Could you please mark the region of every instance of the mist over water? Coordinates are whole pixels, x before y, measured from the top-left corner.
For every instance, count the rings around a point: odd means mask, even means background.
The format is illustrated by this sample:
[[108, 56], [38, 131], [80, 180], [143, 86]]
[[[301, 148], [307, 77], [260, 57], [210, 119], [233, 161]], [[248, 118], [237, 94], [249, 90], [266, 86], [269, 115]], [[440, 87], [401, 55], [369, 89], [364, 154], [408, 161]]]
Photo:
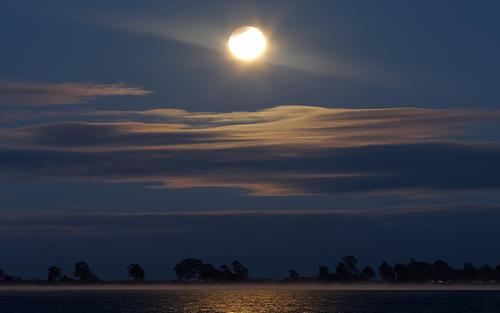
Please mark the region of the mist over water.
[[496, 284], [417, 284], [359, 283], [257, 283], [243, 283], [239, 284], [223, 283], [189, 283], [185, 284], [171, 283], [135, 283], [111, 282], [109, 283], [65, 284], [66, 283], [56, 284], [53, 283], [49, 284], [40, 283], [36, 284], [25, 283], [0, 285], [0, 292], [46, 293], [57, 292], [148, 292], [162, 291], [209, 292], [239, 291], [243, 292], [266, 291], [350, 291], [422, 291], [496, 291], [500, 293], [500, 285]]
[[370, 313], [381, 312], [416, 313], [451, 312], [455, 313], [486, 312], [500, 312], [500, 291], [473, 291], [429, 290], [425, 291], [407, 290], [367, 290], [363, 291], [345, 290], [327, 290], [299, 289], [295, 287], [278, 288], [264, 287], [242, 288], [219, 287], [183, 289], [131, 290], [79, 290], [26, 291], [0, 291], [0, 312], [5, 313], [81, 313], [85, 312], [130, 313], [146, 312], [155, 313], [194, 313], [198, 312], [215, 313], [317, 313], [324, 312], [341, 313], [345, 312]]

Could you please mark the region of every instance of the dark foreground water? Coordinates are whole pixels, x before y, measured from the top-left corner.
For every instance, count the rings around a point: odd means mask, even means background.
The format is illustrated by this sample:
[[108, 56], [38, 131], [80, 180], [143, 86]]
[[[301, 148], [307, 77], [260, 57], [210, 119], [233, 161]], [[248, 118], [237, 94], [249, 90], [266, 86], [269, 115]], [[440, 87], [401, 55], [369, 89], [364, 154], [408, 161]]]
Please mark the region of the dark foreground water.
[[111, 313], [128, 313], [147, 312], [151, 313], [178, 312], [194, 313], [198, 312], [245, 313], [275, 312], [284, 313], [328, 312], [337, 313], [347, 312], [368, 313], [412, 312], [416, 313], [451, 312], [455, 313], [488, 312], [500, 312], [500, 292], [494, 291], [367, 291], [355, 291], [247, 290], [185, 291], [151, 291], [105, 292], [101, 291], [91, 292], [86, 291], [30, 292], [0, 292], [0, 313], [78, 313], [82, 312]]

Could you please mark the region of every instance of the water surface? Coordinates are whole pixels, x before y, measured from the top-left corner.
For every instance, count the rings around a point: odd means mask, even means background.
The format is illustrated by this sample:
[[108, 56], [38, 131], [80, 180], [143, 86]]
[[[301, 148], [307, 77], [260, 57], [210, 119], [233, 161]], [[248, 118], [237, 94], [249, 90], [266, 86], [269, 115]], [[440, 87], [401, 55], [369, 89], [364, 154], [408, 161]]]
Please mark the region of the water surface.
[[6, 291], [0, 292], [0, 312], [5, 313], [132, 313], [146, 312], [151, 313], [194, 313], [198, 312], [211, 313], [338, 313], [350, 312], [361, 313], [388, 313], [392, 312], [403, 313], [443, 313], [500, 312], [500, 292], [496, 291], [345, 291], [323, 290], [271, 290], [246, 289], [242, 290], [205, 290], [125, 291], [52, 291], [48, 292]]

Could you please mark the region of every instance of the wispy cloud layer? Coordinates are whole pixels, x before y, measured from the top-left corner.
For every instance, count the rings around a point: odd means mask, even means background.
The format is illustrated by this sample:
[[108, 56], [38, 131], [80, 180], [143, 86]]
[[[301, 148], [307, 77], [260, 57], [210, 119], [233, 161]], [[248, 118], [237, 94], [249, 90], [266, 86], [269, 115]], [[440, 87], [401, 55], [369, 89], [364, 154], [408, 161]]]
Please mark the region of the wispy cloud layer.
[[5, 177], [35, 178], [40, 177], [92, 179], [123, 182], [133, 181], [174, 188], [216, 187], [241, 188], [259, 195], [291, 195], [348, 192], [425, 191], [495, 189], [500, 187], [500, 146], [494, 142], [481, 142], [482, 136], [476, 136], [476, 142], [463, 140], [470, 130], [487, 123], [498, 125], [499, 111], [444, 110], [405, 108], [358, 110], [352, 109], [334, 109], [304, 106], [281, 106], [256, 112], [201, 113], [172, 109], [163, 109], [144, 111], [111, 111], [86, 114], [86, 118], [105, 118], [110, 122], [61, 122], [0, 130], [0, 174]]
[[123, 84], [105, 84], [83, 83], [64, 83], [60, 84], [44, 83], [22, 82], [0, 82], [0, 105], [52, 105], [75, 104], [84, 103], [96, 97], [113, 96], [142, 96], [151, 94], [151, 92], [138, 87], [129, 87]]
[[274, 108], [253, 112], [208, 113], [192, 112], [176, 109], [161, 109], [142, 111], [99, 111], [81, 114], [97, 118], [105, 117], [108, 122], [64, 122], [34, 125], [0, 132], [1, 146], [72, 151], [96, 152], [134, 150], [199, 150], [249, 148], [273, 148], [287, 146], [290, 152], [317, 149], [430, 142], [449, 139], [467, 133], [466, 127], [489, 121], [500, 121], [500, 111], [450, 110], [441, 110], [410, 108], [372, 109], [336, 109], [307, 106], [280, 106]]
[[432, 214], [438, 216], [445, 213], [448, 217], [452, 214], [467, 214], [472, 212], [479, 214], [499, 212], [499, 205], [477, 204], [475, 205], [436, 205], [377, 207], [366, 209], [330, 209], [316, 210], [312, 209], [298, 210], [244, 210], [168, 212], [147, 212], [141, 213], [121, 212], [99, 213], [92, 212], [82, 213], [47, 212], [43, 213], [29, 212], [24, 213], [4, 212], [0, 221], [0, 233], [6, 234], [13, 233], [23, 233], [27, 231], [37, 231], [42, 233], [73, 234], [97, 236], [104, 234], [170, 233], [198, 232], [201, 227], [215, 224], [219, 225], [239, 223], [245, 220], [253, 220], [256, 224], [264, 220], [288, 218], [321, 219], [337, 219], [362, 218], [370, 220], [382, 218], [393, 218], [408, 216], [417, 217], [422, 214]]

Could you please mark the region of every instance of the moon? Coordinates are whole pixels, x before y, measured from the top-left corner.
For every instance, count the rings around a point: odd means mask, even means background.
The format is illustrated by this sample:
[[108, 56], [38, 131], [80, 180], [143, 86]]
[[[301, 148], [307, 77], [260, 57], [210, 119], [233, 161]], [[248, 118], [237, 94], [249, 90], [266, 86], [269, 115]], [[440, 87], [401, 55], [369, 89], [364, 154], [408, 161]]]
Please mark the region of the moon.
[[232, 55], [236, 58], [242, 61], [249, 62], [253, 61], [257, 59], [266, 51], [267, 41], [264, 35], [258, 28], [251, 26], [243, 26], [236, 29], [231, 35], [228, 41], [228, 48]]

